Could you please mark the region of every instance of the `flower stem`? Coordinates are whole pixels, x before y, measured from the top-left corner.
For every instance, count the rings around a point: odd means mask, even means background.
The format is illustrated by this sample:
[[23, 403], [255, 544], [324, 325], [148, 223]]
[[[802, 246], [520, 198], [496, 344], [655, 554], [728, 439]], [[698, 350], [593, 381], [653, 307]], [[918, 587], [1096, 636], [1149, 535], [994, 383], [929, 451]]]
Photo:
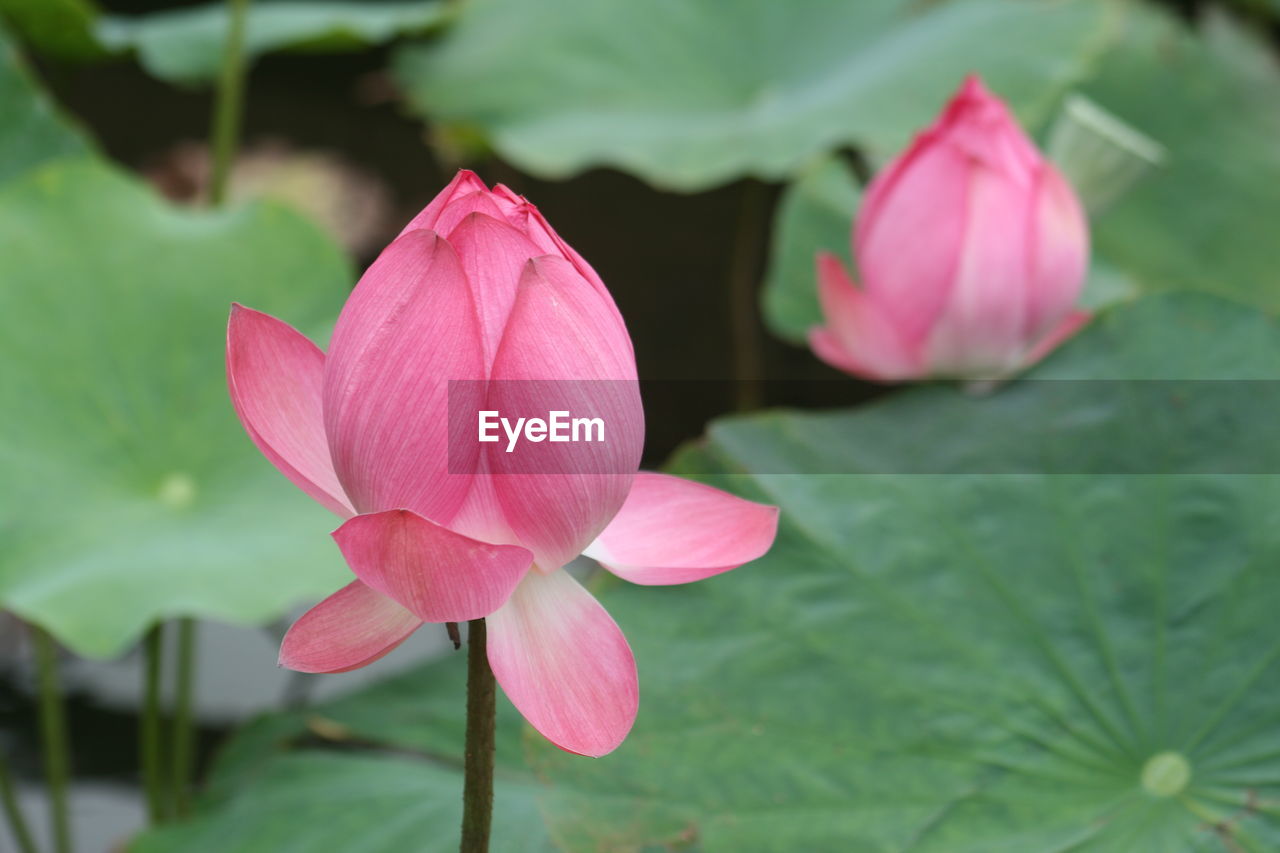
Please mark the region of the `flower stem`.
[[178, 620], [178, 633], [176, 703], [175, 714], [172, 729], [172, 781], [174, 789], [174, 803], [176, 816], [183, 817], [189, 810], [189, 799], [194, 738], [192, 711], [194, 691], [194, 676], [196, 657], [196, 624], [193, 618], [187, 617]]
[[246, 73], [244, 51], [245, 30], [249, 0], [228, 0], [229, 21], [226, 44], [217, 89], [212, 122], [212, 166], [209, 192], [210, 204], [216, 208], [224, 202], [230, 170], [239, 138]]
[[55, 853], [71, 853], [71, 838], [67, 801], [69, 773], [68, 739], [65, 716], [57, 669], [57, 651], [53, 639], [45, 630], [33, 625], [32, 636], [37, 664], [40, 726], [43, 746], [46, 780], [49, 793], [51, 828]]
[[20, 853], [36, 853], [37, 849], [24, 815], [17, 800], [16, 791], [12, 775], [8, 765], [7, 757], [0, 755], [0, 804], [3, 808], [10, 830]]
[[465, 748], [463, 814], [460, 853], [488, 853], [493, 801], [493, 779], [495, 744], [495, 680], [488, 661], [486, 645], [486, 624], [483, 618], [468, 622], [468, 659], [466, 739]]
[[749, 180], [743, 188], [729, 271], [729, 303], [733, 365], [736, 393], [735, 405], [740, 412], [758, 408], [762, 401], [760, 381], [762, 377], [761, 342], [758, 319], [758, 267], [763, 226], [762, 219], [766, 211], [766, 186]]
[[153, 825], [163, 822], [167, 815], [162, 774], [160, 684], [163, 660], [163, 624], [157, 623], [147, 633], [144, 640], [144, 693], [140, 735], [141, 761], [149, 819]]

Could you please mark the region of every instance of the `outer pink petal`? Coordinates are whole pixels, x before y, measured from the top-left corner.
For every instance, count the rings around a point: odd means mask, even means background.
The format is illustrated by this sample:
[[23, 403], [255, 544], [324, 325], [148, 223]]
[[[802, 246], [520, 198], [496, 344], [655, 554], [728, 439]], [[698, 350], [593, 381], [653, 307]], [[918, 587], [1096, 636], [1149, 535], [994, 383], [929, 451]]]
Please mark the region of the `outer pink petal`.
[[664, 474], [642, 472], [637, 475], [624, 506], [585, 553], [622, 578], [641, 585], [685, 584], [728, 571], [765, 554], [775, 541], [779, 508], [748, 501], [707, 485]]
[[476, 192], [489, 192], [484, 183], [473, 171], [463, 169], [459, 171], [451, 182], [416, 216], [403, 229], [400, 236], [415, 230], [434, 230], [441, 233], [448, 233], [436, 227], [441, 214], [446, 206], [457, 199]]
[[817, 355], [837, 368], [872, 379], [889, 381], [917, 377], [921, 371], [919, 354], [908, 347], [894, 321], [879, 305], [875, 298], [857, 287], [849, 278], [838, 258], [828, 253], [820, 253], [817, 259], [819, 297], [827, 326], [810, 332], [810, 343]]
[[1040, 174], [1026, 237], [1031, 246], [1028, 311], [1024, 331], [1027, 340], [1034, 340], [1047, 333], [1076, 303], [1083, 289], [1087, 269], [1089, 250], [1089, 237], [1086, 217], [1073, 189], [1051, 164], [1045, 163]]
[[322, 407], [322, 388], [325, 357], [322, 351], [294, 328], [269, 315], [233, 304], [228, 326], [226, 360], [230, 395], [238, 416], [255, 444], [282, 473], [316, 500], [344, 518], [354, 514], [335, 473], [325, 436]]
[[449, 241], [459, 256], [468, 280], [480, 318], [486, 366], [491, 366], [516, 297], [517, 286], [525, 266], [532, 258], [544, 254], [531, 240], [507, 222], [482, 213], [471, 213], [449, 235]]
[[905, 345], [918, 349], [948, 301], [963, 240], [965, 203], [972, 161], [952, 146], [938, 145], [933, 132], [920, 135], [910, 148], [873, 180], [856, 218], [854, 250], [859, 281], [890, 317]]
[[357, 580], [334, 593], [306, 612], [293, 624], [283, 639], [279, 660], [280, 665], [299, 672], [322, 673], [342, 672], [366, 666], [391, 651], [421, 625], [422, 621], [400, 605]]
[[453, 532], [407, 510], [393, 510], [353, 517], [332, 534], [353, 572], [369, 587], [401, 604], [421, 620], [432, 622], [458, 622], [485, 617], [504, 604], [533, 561], [531, 552], [513, 545], [490, 545]]
[[484, 445], [497, 496], [512, 533], [531, 550], [540, 569], [548, 571], [566, 564], [597, 536], [625, 500], [640, 459], [644, 427], [634, 359], [625, 327], [604, 298], [564, 259], [546, 255], [528, 263], [491, 375], [488, 407], [506, 417], [547, 417], [549, 411], [568, 411], [571, 417], [600, 418], [604, 424], [604, 442], [522, 443], [511, 453], [505, 452], [505, 442]]
[[529, 572], [505, 606], [487, 619], [489, 661], [500, 686], [528, 721], [555, 745], [569, 752], [596, 757], [609, 753], [622, 742], [634, 722], [638, 705], [638, 680], [634, 658], [623, 633], [602, 606], [564, 570], [546, 574]]
[[343, 310], [334, 333], [324, 380], [325, 424], [335, 468], [355, 508], [363, 513], [405, 507], [440, 523], [447, 523], [466, 495], [479, 450], [465, 442], [449, 458], [448, 380], [482, 380], [484, 373], [479, 323], [468, 283], [452, 247], [432, 231], [412, 231], [395, 240], [362, 277]]

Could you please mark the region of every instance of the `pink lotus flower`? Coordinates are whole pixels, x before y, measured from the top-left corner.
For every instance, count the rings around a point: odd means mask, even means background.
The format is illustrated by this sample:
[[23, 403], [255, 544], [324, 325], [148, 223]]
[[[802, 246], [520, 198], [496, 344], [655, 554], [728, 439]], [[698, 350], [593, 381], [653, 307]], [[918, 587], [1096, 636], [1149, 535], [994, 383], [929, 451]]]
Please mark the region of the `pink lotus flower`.
[[[777, 510], [668, 475], [637, 472], [644, 423], [629, 335], [607, 289], [586, 262], [559, 238], [533, 206], [501, 185], [490, 191], [473, 173], [463, 171], [383, 252], [358, 283], [339, 316], [327, 356], [295, 329], [267, 315], [235, 305], [229, 322], [227, 358], [230, 391], [237, 413], [255, 444], [290, 480], [346, 521], [332, 534], [357, 579], [312, 608], [291, 627], [282, 644], [280, 664], [303, 672], [339, 672], [367, 665], [391, 650], [425, 622], [458, 622], [487, 616], [489, 661], [507, 696], [537, 729], [564, 750], [598, 757], [617, 747], [633, 724], [638, 702], [637, 673], [627, 640], [602, 606], [562, 566], [583, 552], [638, 585], [686, 583], [730, 570], [765, 553], [775, 537]], [[572, 453], [555, 472], [530, 469], [530, 456], [504, 453], [503, 445], [450, 441], [447, 399], [450, 380], [489, 380], [489, 409], [536, 408], [547, 384], [522, 380], [590, 380], [589, 401], [615, 430], [608, 445], [593, 449], [592, 470], [576, 472]]]
[[976, 76], [968, 77], [932, 128], [925, 131], [871, 183], [856, 219], [852, 242], [863, 285], [854, 285], [837, 257], [823, 252], [817, 260], [820, 299], [827, 324], [810, 330], [810, 346], [822, 360], [847, 372], [877, 380], [900, 380], [936, 376], [995, 378], [1032, 364], [1088, 321], [1089, 315], [1073, 308], [1081, 292], [1088, 259], [1088, 226], [1074, 191], [1053, 166], [1045, 161], [1000, 100], [991, 95]]

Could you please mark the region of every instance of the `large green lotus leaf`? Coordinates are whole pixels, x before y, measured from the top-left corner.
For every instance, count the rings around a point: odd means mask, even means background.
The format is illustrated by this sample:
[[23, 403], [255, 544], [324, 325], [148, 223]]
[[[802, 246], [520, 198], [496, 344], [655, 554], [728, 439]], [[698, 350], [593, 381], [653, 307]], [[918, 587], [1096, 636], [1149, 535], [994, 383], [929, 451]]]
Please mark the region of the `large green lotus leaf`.
[[[246, 27], [246, 51], [251, 58], [276, 50], [323, 51], [344, 51], [379, 44], [403, 34], [422, 33], [444, 22], [448, 12], [443, 0], [372, 0], [363, 3], [346, 0], [266, 0], [250, 6]], [[228, 26], [227, 3], [216, 2], [200, 7], [162, 11], [135, 18], [108, 16], [100, 21], [97, 32], [103, 44], [113, 50], [134, 49], [147, 72], [166, 81], [188, 84], [208, 82], [215, 78], [221, 63]]]
[[[848, 164], [836, 157], [823, 157], [808, 166], [786, 188], [775, 213], [768, 266], [762, 292], [762, 314], [772, 330], [781, 337], [796, 343], [803, 342], [809, 329], [824, 322], [817, 295], [815, 257], [820, 250], [835, 253], [856, 276], [850, 249], [852, 224], [860, 201], [860, 192], [855, 174]], [[1132, 277], [1095, 254], [1080, 304], [1092, 310], [1133, 297], [1138, 287]]]
[[341, 252], [316, 229], [282, 207], [258, 204], [215, 213], [172, 208], [136, 182], [100, 164], [73, 161], [49, 164], [0, 190], [0, 437], [0, 530], [0, 604], [49, 629], [74, 650], [90, 656], [116, 655], [155, 618], [186, 613], [248, 624], [275, 618], [294, 601], [332, 591], [347, 575], [327, 534], [334, 520], [263, 460], [238, 424], [228, 399], [222, 362], [229, 302], [238, 300], [312, 330], [336, 315], [351, 274]]
[[[385, 853], [448, 851], [457, 850], [462, 786], [461, 762], [465, 722], [465, 652], [413, 670], [356, 693], [310, 709], [262, 716], [240, 731], [221, 752], [192, 821], [146, 834], [130, 848], [137, 853], [276, 853], [333, 850]], [[494, 839], [494, 853], [543, 853], [553, 849], [538, 809], [539, 787], [522, 762], [521, 719], [508, 702], [499, 698]], [[340, 751], [321, 751], [322, 741], [340, 747]]]
[[[131, 845], [132, 853], [313, 853], [317, 851], [358, 851], [362, 853], [450, 853], [457, 850], [461, 817], [462, 774], [456, 766], [430, 759], [387, 755], [336, 753], [307, 750], [271, 758], [233, 801], [198, 815], [192, 822], [151, 832]], [[490, 850], [494, 853], [543, 853], [552, 849], [542, 826], [535, 801], [536, 783], [526, 775], [525, 780], [500, 783], [496, 796], [497, 816]]]
[[1094, 224], [1097, 250], [1151, 288], [1197, 288], [1233, 296], [1274, 311], [1280, 310], [1280, 276], [1276, 262], [1275, 222], [1280, 221], [1280, 144], [1280, 70], [1270, 49], [1224, 17], [1211, 17], [1199, 36], [1171, 15], [1148, 8], [1143, 15], [1129, 15], [1121, 46], [1108, 54], [1097, 75], [1083, 89], [1089, 97], [1163, 145], [1169, 151], [1165, 162]]
[[87, 152], [89, 147], [83, 137], [59, 114], [51, 101], [37, 86], [17, 51], [10, 43], [4, 29], [0, 26], [0, 184], [50, 158]]
[[535, 174], [557, 178], [600, 164], [626, 169], [661, 187], [693, 191], [749, 174], [774, 180], [789, 175], [817, 153], [854, 142], [878, 158], [898, 149], [970, 71], [979, 71], [1027, 118], [1045, 111], [1060, 88], [1077, 79], [1104, 38], [1111, 15], [1108, 4], [1084, 0], [955, 0], [930, 4], [906, 0], [791, 0], [543, 0], [476, 0], [462, 7], [458, 21], [437, 44], [402, 48], [395, 70], [414, 105], [437, 123], [481, 130], [503, 156]]
[[[600, 595], [633, 644], [641, 672], [642, 708], [634, 732], [616, 753], [598, 762], [582, 761], [535, 744], [530, 758], [548, 786], [544, 807], [554, 836], [572, 850], [632, 850], [662, 844], [713, 853], [791, 850], [944, 853], [1260, 851], [1280, 850], [1280, 644], [1274, 622], [1280, 594], [1280, 478], [1249, 457], [1250, 447], [1223, 446], [1218, 421], [1238, 414], [1274, 425], [1280, 402], [1269, 388], [1280, 375], [1280, 331], [1262, 315], [1226, 301], [1192, 294], [1149, 298], [1112, 311], [1048, 361], [1036, 375], [980, 400], [943, 386], [913, 390], [871, 408], [821, 413], [773, 412], [721, 422], [703, 444], [678, 457], [673, 469], [782, 506], [782, 527], [770, 555], [735, 572], [688, 587], [647, 588], [618, 583]], [[1268, 384], [1213, 383], [1230, 407], [1181, 437], [1180, 474], [1127, 474], [1113, 448], [1161, 443], [1166, 412], [1146, 406], [1165, 384], [1068, 381], [1087, 378], [1270, 379]], [[1218, 463], [1256, 476], [1216, 474]]]

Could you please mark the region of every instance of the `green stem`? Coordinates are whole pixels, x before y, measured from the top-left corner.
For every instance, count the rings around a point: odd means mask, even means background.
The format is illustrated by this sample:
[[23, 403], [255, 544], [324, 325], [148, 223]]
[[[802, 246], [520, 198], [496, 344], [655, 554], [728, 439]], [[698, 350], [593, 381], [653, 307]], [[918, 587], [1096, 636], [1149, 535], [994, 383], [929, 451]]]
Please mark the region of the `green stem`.
[[[153, 823], [161, 822], [171, 813], [182, 817], [189, 812], [194, 743], [193, 707], [196, 654], [196, 623], [191, 617], [178, 620], [177, 665], [174, 718], [170, 735], [172, 802], [166, 802], [164, 787], [161, 721], [160, 716], [160, 674], [162, 670], [162, 629], [157, 625], [147, 639], [146, 705], [143, 718], [142, 756], [149, 811]], [[211, 151], [212, 163], [209, 195], [211, 206], [218, 207], [225, 203], [228, 181], [240, 136], [246, 75], [244, 43], [249, 0], [228, 0], [228, 29], [211, 122]]]
[[45, 630], [33, 625], [32, 634], [37, 664], [40, 727], [43, 745], [46, 780], [49, 793], [51, 826], [55, 853], [71, 853], [71, 840], [67, 798], [68, 794], [69, 766], [68, 739], [64, 707], [60, 690], [57, 668], [57, 648], [52, 638]]
[[192, 711], [194, 694], [194, 678], [196, 654], [196, 624], [193, 618], [188, 617], [178, 620], [178, 652], [175, 714], [172, 729], [172, 781], [174, 789], [175, 812], [180, 818], [189, 812], [192, 759], [194, 748], [194, 731]]
[[20, 853], [36, 853], [37, 849], [24, 815], [17, 800], [16, 790], [6, 757], [0, 755], [0, 806], [2, 806], [9, 826]]
[[762, 218], [765, 211], [765, 186], [749, 180], [743, 189], [729, 270], [730, 329], [736, 394], [735, 404], [739, 412], [758, 408], [762, 401], [760, 381], [762, 377], [761, 340], [758, 317], [758, 268], [763, 227]]
[[225, 199], [228, 178], [239, 138], [246, 73], [244, 46], [247, 13], [249, 0], [228, 0], [229, 22], [226, 42], [215, 101], [212, 122], [212, 167], [209, 197], [212, 207], [220, 206]]
[[496, 697], [494, 676], [488, 661], [486, 645], [486, 624], [484, 618], [468, 622], [468, 667], [464, 772], [464, 806], [461, 835], [460, 853], [488, 853], [493, 801], [493, 779], [495, 744], [495, 719]]
[[144, 640], [144, 692], [140, 734], [141, 762], [149, 819], [153, 825], [163, 822], [166, 817], [162, 760], [161, 681], [163, 658], [163, 624], [157, 623], [147, 633]]

